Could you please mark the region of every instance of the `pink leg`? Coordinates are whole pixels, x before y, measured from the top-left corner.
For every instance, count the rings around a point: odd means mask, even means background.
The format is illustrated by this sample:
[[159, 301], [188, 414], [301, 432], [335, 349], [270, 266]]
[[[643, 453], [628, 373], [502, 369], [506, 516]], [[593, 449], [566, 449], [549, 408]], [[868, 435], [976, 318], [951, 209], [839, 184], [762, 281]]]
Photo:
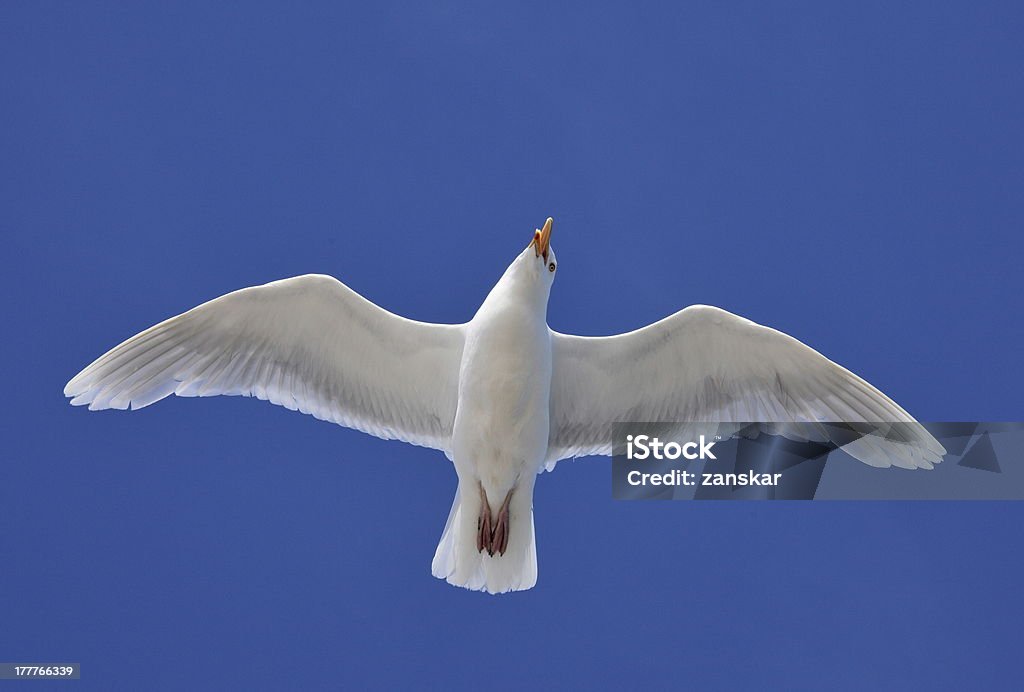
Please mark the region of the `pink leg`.
[[501, 556], [507, 551], [509, 535], [509, 506], [512, 494], [514, 489], [509, 491], [498, 513], [496, 520], [492, 524], [491, 511], [487, 497], [482, 485], [480, 485], [481, 506], [478, 521], [477, 550], [481, 553], [485, 548], [491, 557], [497, 552]]
[[510, 531], [509, 522], [509, 505], [513, 490], [510, 490], [507, 495], [499, 511], [492, 537], [491, 554], [496, 552], [503, 556], [507, 549]]
[[487, 498], [482, 485], [480, 485], [480, 496], [481, 500], [480, 509], [480, 513], [478, 517], [478, 525], [477, 548], [479, 553], [487, 548], [489, 554], [493, 556], [493, 551], [491, 548], [492, 527], [491, 522], [491, 512]]

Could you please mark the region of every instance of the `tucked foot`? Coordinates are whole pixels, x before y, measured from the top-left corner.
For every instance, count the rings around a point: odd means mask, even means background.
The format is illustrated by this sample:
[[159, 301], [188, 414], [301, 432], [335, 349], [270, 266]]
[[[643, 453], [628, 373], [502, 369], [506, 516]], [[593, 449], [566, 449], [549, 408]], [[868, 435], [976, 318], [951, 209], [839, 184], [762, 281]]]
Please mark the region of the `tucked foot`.
[[485, 548], [490, 555], [494, 555], [491, 546], [492, 529], [491, 514], [491, 510], [483, 487], [480, 484], [480, 513], [478, 517], [477, 551], [482, 552]]
[[513, 490], [510, 490], [507, 495], [498, 513], [496, 522], [493, 531], [491, 545], [491, 555], [496, 552], [503, 556], [508, 546], [509, 532], [509, 506]]
[[509, 525], [509, 507], [512, 494], [514, 489], [509, 491], [503, 503], [498, 512], [496, 519], [492, 521], [492, 514], [488, 499], [482, 485], [480, 485], [480, 513], [478, 517], [477, 536], [477, 551], [481, 552], [486, 549], [490, 557], [495, 554], [504, 555], [507, 549], [510, 530]]

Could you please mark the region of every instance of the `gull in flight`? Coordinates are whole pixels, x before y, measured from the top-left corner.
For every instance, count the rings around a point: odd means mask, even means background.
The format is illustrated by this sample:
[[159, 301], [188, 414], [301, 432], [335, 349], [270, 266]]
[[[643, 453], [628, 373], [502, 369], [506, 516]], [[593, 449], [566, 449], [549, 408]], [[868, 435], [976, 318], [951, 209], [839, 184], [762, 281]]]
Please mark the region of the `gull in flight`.
[[385, 311], [329, 275], [306, 275], [234, 291], [158, 324], [116, 346], [76, 375], [63, 389], [73, 405], [88, 405], [90, 410], [142, 408], [169, 396], [249, 395], [386, 439], [395, 439], [443, 451], [457, 470], [458, 489], [431, 566], [434, 576], [463, 587], [497, 593], [534, 587], [537, 571], [532, 499], [536, 475], [566, 457], [612, 454], [611, 426], [616, 422], [714, 421], [723, 424], [754, 421], [778, 423], [856, 422], [883, 433], [835, 442], [856, 459], [877, 467], [930, 468], [946, 453], [940, 444], [902, 408], [871, 385], [794, 338], [715, 307], [694, 305], [636, 331], [607, 337], [581, 337], [554, 332], [547, 326], [547, 305], [558, 265], [551, 243], [552, 221], [550, 217], [500, 278], [470, 322], [454, 325], [417, 322]]

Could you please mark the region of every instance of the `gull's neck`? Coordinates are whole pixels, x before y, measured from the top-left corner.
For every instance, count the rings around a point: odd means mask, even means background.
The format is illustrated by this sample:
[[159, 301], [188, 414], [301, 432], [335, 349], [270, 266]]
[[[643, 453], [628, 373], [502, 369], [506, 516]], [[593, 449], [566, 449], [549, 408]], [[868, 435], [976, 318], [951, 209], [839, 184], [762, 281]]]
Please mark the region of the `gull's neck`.
[[479, 313], [520, 309], [525, 309], [537, 318], [546, 321], [547, 307], [552, 282], [540, 273], [537, 265], [529, 260], [534, 259], [532, 249], [528, 258], [524, 252], [508, 267], [503, 275], [490, 292], [481, 306]]

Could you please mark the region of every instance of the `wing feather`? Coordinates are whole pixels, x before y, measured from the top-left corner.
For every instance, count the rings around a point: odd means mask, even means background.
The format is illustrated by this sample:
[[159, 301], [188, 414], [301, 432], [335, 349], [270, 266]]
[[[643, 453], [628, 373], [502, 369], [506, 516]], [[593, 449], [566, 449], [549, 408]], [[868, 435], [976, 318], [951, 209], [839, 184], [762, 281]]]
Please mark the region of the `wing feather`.
[[250, 395], [387, 439], [395, 438], [448, 452], [457, 401], [459, 365], [463, 346], [463, 326], [432, 324], [405, 319], [380, 308], [330, 276], [307, 275], [235, 291], [154, 326], [116, 346], [77, 374], [63, 390], [74, 405], [88, 405], [91, 410], [142, 408], [173, 394], [180, 396]]
[[[610, 455], [612, 425], [617, 422], [711, 423], [730, 435], [739, 428], [727, 424], [758, 422], [783, 435], [843, 444], [843, 449], [865, 463], [880, 467], [929, 468], [940, 461], [946, 450], [914, 418], [873, 386], [794, 338], [718, 308], [695, 305], [640, 330], [609, 337], [581, 337], [552, 332], [553, 372], [548, 469], [561, 458], [593, 454]], [[822, 423], [861, 423], [856, 429], [863, 436], [851, 441], [838, 439], [833, 428]]]

